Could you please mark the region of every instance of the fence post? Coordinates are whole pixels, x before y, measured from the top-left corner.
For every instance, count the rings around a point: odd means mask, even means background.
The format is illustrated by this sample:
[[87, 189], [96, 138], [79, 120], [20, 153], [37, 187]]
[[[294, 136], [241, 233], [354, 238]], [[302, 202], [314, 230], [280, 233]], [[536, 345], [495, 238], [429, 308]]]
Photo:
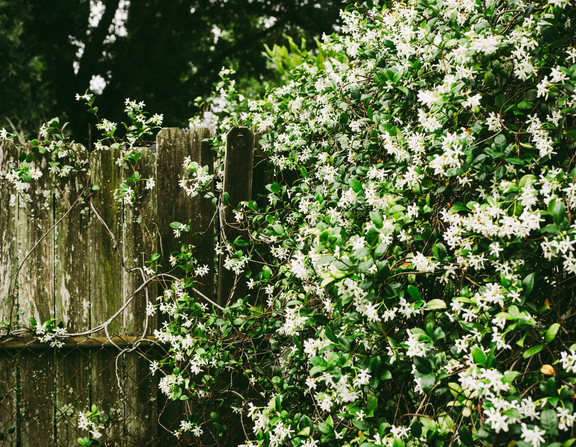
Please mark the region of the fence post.
[[[246, 127], [237, 127], [230, 130], [227, 136], [225, 156], [223, 189], [224, 195], [228, 195], [228, 202], [220, 213], [220, 225], [221, 237], [231, 244], [240, 236], [248, 243], [248, 231], [242, 227], [246, 224], [236, 222], [234, 211], [242, 201], [251, 201], [254, 154], [254, 134]], [[237, 299], [246, 296], [246, 281], [242, 272], [239, 276], [224, 266], [229, 253], [223, 252], [219, 257], [218, 294], [218, 302], [220, 306], [225, 307]]]

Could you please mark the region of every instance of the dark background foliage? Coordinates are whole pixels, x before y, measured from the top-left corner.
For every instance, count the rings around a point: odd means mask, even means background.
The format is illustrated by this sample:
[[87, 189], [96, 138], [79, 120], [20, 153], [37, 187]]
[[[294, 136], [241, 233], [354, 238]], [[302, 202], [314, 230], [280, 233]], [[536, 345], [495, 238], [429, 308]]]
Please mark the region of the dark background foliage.
[[[333, 31], [339, 20], [339, 10], [345, 5], [343, 0], [133, 0], [129, 3], [126, 36], [108, 37], [120, 0], [102, 0], [105, 10], [97, 26], [89, 27], [90, 0], [60, 0], [56, 2], [41, 0], [0, 0], [0, 126], [12, 131], [16, 130], [28, 137], [34, 137], [41, 123], [55, 116], [71, 122], [72, 137], [87, 144], [89, 124], [95, 119], [86, 113], [84, 105], [75, 100], [75, 95], [86, 91], [94, 74], [107, 79], [107, 85], [97, 102], [101, 115], [115, 121], [123, 120], [124, 98], [144, 101], [150, 113], [163, 113], [165, 126], [185, 126], [188, 118], [198, 112], [194, 98], [208, 96], [222, 66], [236, 68], [240, 81], [240, 90], [250, 94], [261, 92], [265, 83], [277, 81], [277, 73], [267, 68], [266, 59], [262, 54], [264, 43], [286, 45], [286, 34], [298, 41], [303, 37], [314, 46], [314, 38]], [[83, 54], [78, 58], [76, 41], [85, 44]], [[215, 26], [223, 32], [218, 39], [213, 32]], [[75, 73], [74, 62], [80, 65]]]

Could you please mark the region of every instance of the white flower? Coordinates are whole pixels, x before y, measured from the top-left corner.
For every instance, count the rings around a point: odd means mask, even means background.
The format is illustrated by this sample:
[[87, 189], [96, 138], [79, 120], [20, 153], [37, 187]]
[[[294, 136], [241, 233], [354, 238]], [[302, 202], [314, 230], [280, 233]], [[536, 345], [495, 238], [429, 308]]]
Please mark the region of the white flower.
[[502, 128], [502, 125], [500, 119], [500, 115], [494, 112], [491, 112], [489, 116], [486, 120], [486, 123], [488, 126], [489, 131], [495, 132], [499, 132]]
[[548, 98], [550, 83], [547, 76], [544, 76], [544, 77], [541, 81], [537, 86], [537, 97], [542, 97], [542, 96], [547, 100]]
[[470, 108], [480, 106], [481, 94], [477, 94], [473, 96], [466, 99], [462, 104], [463, 107]]
[[521, 436], [524, 441], [528, 443], [532, 444], [533, 447], [540, 447], [541, 443], [546, 442], [542, 436], [547, 432], [545, 430], [541, 430], [535, 425], [533, 430], [527, 428], [526, 423], [521, 423], [522, 431]]
[[498, 433], [502, 430], [508, 433], [508, 417], [495, 408], [491, 408], [484, 411], [486, 418], [485, 422], [490, 424], [493, 430]]

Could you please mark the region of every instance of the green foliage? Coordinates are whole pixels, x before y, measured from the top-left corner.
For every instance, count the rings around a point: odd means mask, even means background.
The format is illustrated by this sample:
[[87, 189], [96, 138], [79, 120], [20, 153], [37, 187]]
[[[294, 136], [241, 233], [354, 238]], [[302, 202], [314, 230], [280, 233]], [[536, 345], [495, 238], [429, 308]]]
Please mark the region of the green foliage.
[[[178, 373], [193, 399], [203, 402], [223, 401], [239, 409], [253, 420], [250, 445], [386, 445], [572, 445], [576, 347], [572, 329], [576, 264], [574, 256], [574, 128], [576, 73], [576, 51], [572, 46], [576, 8], [559, 0], [529, 4], [499, 1], [489, 3], [420, 1], [394, 4], [383, 10], [374, 9], [374, 2], [348, 5], [342, 34], [326, 38], [321, 51], [332, 56], [320, 62], [296, 46], [267, 48], [268, 56], [280, 70], [290, 69], [287, 86], [270, 90], [261, 101], [246, 101], [234, 88], [229, 72], [223, 73], [217, 92], [226, 100], [219, 128], [221, 132], [232, 124], [252, 125], [260, 134], [260, 146], [275, 170], [276, 180], [268, 186], [268, 201], [243, 203], [238, 209], [251, 234], [247, 252], [267, 269], [247, 265], [251, 296], [221, 314], [203, 313], [196, 317], [183, 307], [173, 315], [195, 331], [182, 331], [182, 323], [168, 329], [164, 337], [182, 337], [173, 347], [177, 355], [192, 357], [200, 372], [189, 373], [181, 366]], [[221, 388], [232, 377], [236, 392], [243, 388], [241, 376], [249, 377], [250, 391], [231, 395]], [[185, 343], [195, 346], [185, 353], [180, 346]], [[214, 139], [215, 149], [222, 150], [221, 140]]]

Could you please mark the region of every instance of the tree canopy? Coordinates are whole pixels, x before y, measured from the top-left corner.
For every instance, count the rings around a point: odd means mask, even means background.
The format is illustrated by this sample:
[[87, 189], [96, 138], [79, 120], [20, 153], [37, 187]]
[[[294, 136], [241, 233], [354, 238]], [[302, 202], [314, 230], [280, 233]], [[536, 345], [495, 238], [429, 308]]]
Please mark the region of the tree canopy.
[[276, 74], [266, 68], [266, 58], [261, 55], [265, 44], [284, 43], [286, 35], [296, 38], [304, 37], [311, 43], [314, 37], [333, 32], [343, 0], [317, 0], [252, 1], [240, 0], [215, 1], [203, 0], [156, 0], [144, 1], [106, 0], [45, 2], [36, 0], [0, 0], [0, 64], [4, 69], [0, 75], [0, 116], [3, 126], [25, 131], [29, 135], [37, 130], [41, 123], [57, 115], [71, 122], [74, 138], [86, 140], [89, 118], [74, 96], [88, 90], [93, 75], [107, 83], [98, 101], [101, 110], [112, 119], [120, 119], [126, 97], [146, 102], [149, 110], [163, 114], [168, 126], [181, 126], [197, 110], [194, 103], [196, 97], [209, 95], [211, 86], [223, 65], [234, 68], [247, 86], [261, 86]]

